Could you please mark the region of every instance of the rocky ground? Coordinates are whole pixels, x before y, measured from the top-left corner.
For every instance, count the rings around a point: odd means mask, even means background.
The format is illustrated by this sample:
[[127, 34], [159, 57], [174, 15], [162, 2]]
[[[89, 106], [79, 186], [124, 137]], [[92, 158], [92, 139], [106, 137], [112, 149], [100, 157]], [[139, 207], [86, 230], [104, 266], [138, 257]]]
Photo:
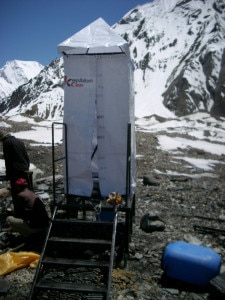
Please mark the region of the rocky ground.
[[[183, 241], [195, 243], [210, 247], [219, 253], [222, 258], [222, 264], [221, 271], [225, 271], [225, 186], [224, 182], [225, 176], [225, 156], [218, 156], [194, 149], [185, 150], [181, 149], [180, 155], [221, 161], [214, 169], [213, 176], [180, 160], [174, 160], [172, 154], [157, 149], [157, 134], [137, 132], [137, 180], [136, 203], [136, 213], [130, 249], [130, 255], [126, 269], [113, 270], [113, 300], [168, 300], [172, 299], [176, 300], [185, 299], [201, 300], [203, 299], [216, 300], [224, 297], [212, 286], [201, 288], [196, 287], [166, 278], [161, 266], [162, 256], [168, 243], [174, 241]], [[13, 300], [27, 299], [35, 271], [27, 267], [13, 272], [1, 278], [8, 286], [5, 296], [0, 290], [0, 299]], [[31, 147], [28, 142], [27, 145], [31, 160], [43, 173], [37, 175], [34, 181], [35, 187], [48, 192], [51, 198], [51, 187], [46, 180], [40, 180], [52, 175], [52, 155], [51, 148], [43, 147]], [[159, 218], [165, 226], [162, 231], [154, 230], [148, 234], [140, 228], [140, 221], [146, 213]], [[223, 231], [216, 231], [208, 232], [205, 227], [215, 228]], [[168, 175], [168, 170], [181, 174], [186, 175]], [[147, 185], [143, 185], [143, 178], [147, 179]], [[200, 225], [205, 228], [200, 230]], [[50, 199], [45, 201], [49, 204]]]

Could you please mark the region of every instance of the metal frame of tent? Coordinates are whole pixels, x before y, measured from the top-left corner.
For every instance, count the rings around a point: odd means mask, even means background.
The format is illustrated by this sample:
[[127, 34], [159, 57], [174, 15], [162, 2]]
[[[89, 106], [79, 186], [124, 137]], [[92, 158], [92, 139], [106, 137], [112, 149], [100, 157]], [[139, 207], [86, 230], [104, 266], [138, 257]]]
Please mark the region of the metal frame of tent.
[[[123, 195], [125, 201], [124, 205], [113, 205], [103, 209], [104, 213], [109, 212], [114, 217], [109, 220], [91, 220], [80, 221], [78, 217], [78, 211], [81, 211], [85, 220], [88, 211], [96, 212], [93, 204], [98, 205], [105, 199], [98, 194], [90, 197], [81, 197], [78, 195], [70, 195], [66, 193], [68, 190], [68, 174], [67, 169], [68, 165], [67, 148], [67, 124], [54, 122], [52, 125], [52, 158], [53, 180], [53, 190], [52, 219], [48, 230], [31, 289], [29, 299], [32, 300], [42, 299], [43, 295], [48, 297], [48, 295], [53, 294], [58, 295], [62, 293], [66, 295], [86, 295], [88, 300], [93, 294], [95, 299], [104, 300], [111, 300], [111, 293], [112, 271], [118, 262], [122, 267], [126, 266], [129, 253], [129, 244], [132, 232], [132, 225], [135, 214], [135, 194], [130, 194], [131, 146], [131, 124], [128, 124], [127, 135], [127, 155], [126, 186], [126, 195]], [[47, 280], [49, 270], [53, 270], [57, 272], [57, 268], [64, 269], [80, 268], [85, 269], [101, 270], [99, 278], [102, 278], [100, 285], [92, 284], [77, 284], [69, 282], [63, 283], [56, 283]], [[56, 173], [56, 164], [61, 161], [65, 161], [66, 171], [66, 176], [65, 180], [66, 186], [65, 193], [59, 197], [57, 192]], [[64, 134], [64, 155], [61, 157], [56, 157], [54, 135], [56, 125], [63, 126]], [[93, 245], [93, 251], [101, 256], [103, 251], [108, 251], [109, 255], [107, 260], [99, 258], [95, 261], [80, 252], [88, 253]], [[63, 209], [66, 213], [65, 217], [58, 218], [58, 211]], [[120, 222], [119, 215], [121, 213], [125, 215], [124, 220]], [[119, 250], [115, 249], [119, 244]], [[81, 247], [86, 244], [86, 248]], [[115, 253], [117, 250], [117, 258]]]
[[[93, 188], [93, 193], [91, 197], [82, 196], [78, 195], [70, 195], [68, 192], [68, 167], [67, 144], [67, 125], [64, 123], [53, 122], [52, 127], [52, 153], [53, 187], [53, 207], [63, 204], [67, 209], [74, 208], [77, 214], [77, 210], [82, 210], [84, 219], [87, 211], [91, 211], [96, 210], [94, 206], [106, 201], [104, 196], [103, 198], [98, 192], [96, 194]], [[112, 205], [104, 206], [102, 210], [109, 211], [111, 210], [125, 213], [125, 257], [127, 257], [129, 252], [129, 242], [131, 238], [132, 231], [132, 227], [135, 215], [135, 194], [131, 194], [131, 124], [129, 123], [127, 127], [127, 148], [126, 171], [126, 194], [122, 196], [125, 200], [123, 205], [116, 206]], [[59, 161], [64, 161], [65, 169], [65, 193], [62, 199], [61, 193], [57, 197], [56, 170], [56, 163], [61, 162]], [[63, 126], [64, 134], [64, 156], [60, 157], [56, 157], [55, 150], [54, 132], [57, 125]], [[68, 213], [72, 213], [68, 211]]]

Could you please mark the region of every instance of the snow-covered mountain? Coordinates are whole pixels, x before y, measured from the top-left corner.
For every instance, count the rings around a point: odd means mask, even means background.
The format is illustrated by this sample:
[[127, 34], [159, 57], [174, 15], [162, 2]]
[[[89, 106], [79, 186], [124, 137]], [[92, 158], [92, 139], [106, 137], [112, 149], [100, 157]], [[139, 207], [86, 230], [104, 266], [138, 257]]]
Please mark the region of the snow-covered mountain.
[[12, 61], [8, 61], [3, 68], [0, 69], [0, 101], [5, 98], [9, 96], [13, 91], [21, 85], [27, 83], [30, 79], [34, 77], [42, 70], [44, 66], [37, 62], [33, 61], [26, 61], [14, 60]]
[[64, 97], [63, 84], [64, 73], [63, 68], [63, 62], [62, 58], [54, 60], [48, 65], [42, 69], [40, 73], [35, 77], [31, 79], [28, 83], [18, 87], [11, 95], [3, 100], [0, 104], [0, 110], [4, 115], [11, 116], [19, 114], [23, 114], [32, 117], [38, 117], [51, 120], [56, 119], [62, 118], [63, 110], [63, 101]]
[[[199, 111], [208, 112], [214, 115], [225, 116], [225, 0], [154, 0], [156, 1], [139, 6], [130, 11], [112, 28], [128, 41], [135, 68], [134, 74], [135, 84], [135, 113], [137, 117], [149, 116], [156, 114], [164, 117], [183, 116]], [[63, 115], [63, 70], [62, 59], [52, 62], [26, 84], [15, 90], [10, 97], [4, 99], [0, 105], [0, 112], [9, 115], [22, 113], [32, 116], [37, 116], [48, 119], [54, 119]]]
[[158, 113], [157, 101], [163, 103], [164, 107], [178, 115], [184, 115], [198, 111], [208, 111], [217, 114], [225, 114], [225, 0], [155, 0], [153, 3], [142, 5], [127, 13], [118, 24], [113, 27], [119, 33], [129, 42], [131, 52], [135, 61], [136, 97], [136, 116], [142, 116], [148, 112], [147, 114]]

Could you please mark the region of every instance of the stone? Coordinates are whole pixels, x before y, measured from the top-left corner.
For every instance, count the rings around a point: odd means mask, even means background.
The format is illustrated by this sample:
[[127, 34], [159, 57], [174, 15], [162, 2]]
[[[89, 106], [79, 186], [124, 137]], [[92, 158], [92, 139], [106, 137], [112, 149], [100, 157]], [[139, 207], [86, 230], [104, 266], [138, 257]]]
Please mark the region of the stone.
[[159, 186], [160, 184], [153, 176], [149, 175], [144, 175], [143, 178], [143, 185], [147, 186], [145, 185], [155, 186]]
[[140, 228], [144, 231], [150, 233], [150, 232], [159, 231], [163, 231], [165, 228], [165, 223], [157, 216], [152, 216], [148, 213], [146, 213], [141, 219], [140, 224]]
[[1, 278], [0, 279], [0, 295], [4, 296], [5, 295], [6, 295], [10, 287], [10, 285], [9, 281], [5, 280], [7, 279]]

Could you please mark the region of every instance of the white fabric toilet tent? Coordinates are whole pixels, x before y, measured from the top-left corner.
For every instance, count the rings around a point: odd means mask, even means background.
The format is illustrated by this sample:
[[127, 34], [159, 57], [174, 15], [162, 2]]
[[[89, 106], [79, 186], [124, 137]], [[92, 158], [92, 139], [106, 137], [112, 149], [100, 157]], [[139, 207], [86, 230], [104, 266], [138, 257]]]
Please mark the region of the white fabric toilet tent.
[[134, 113], [133, 68], [127, 43], [122, 37], [115, 33], [103, 19], [100, 18], [57, 46], [58, 52], [63, 55], [65, 76], [64, 85], [64, 122], [67, 126], [68, 172], [68, 194], [91, 197], [93, 187], [93, 175], [98, 177], [100, 192], [103, 197], [114, 191], [123, 195], [126, 194], [127, 141], [127, 131], [128, 123], [131, 123], [131, 193], [134, 193], [135, 185], [135, 146]]

